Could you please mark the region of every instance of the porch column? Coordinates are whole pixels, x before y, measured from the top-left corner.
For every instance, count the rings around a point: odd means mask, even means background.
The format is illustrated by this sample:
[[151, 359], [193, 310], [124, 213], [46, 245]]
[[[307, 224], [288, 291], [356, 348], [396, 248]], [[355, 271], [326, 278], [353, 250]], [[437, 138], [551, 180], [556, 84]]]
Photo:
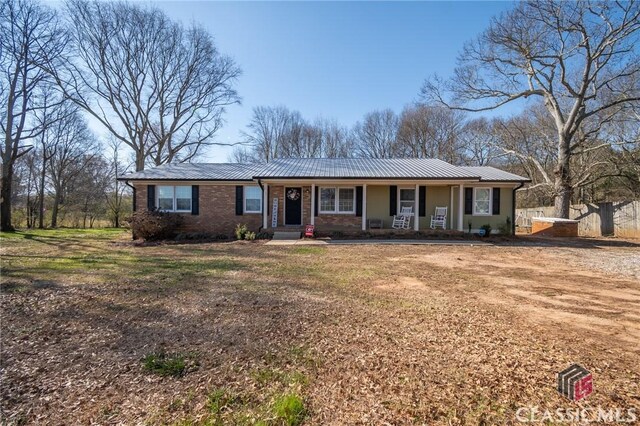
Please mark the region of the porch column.
[[464, 185], [460, 183], [459, 187], [458, 208], [458, 231], [464, 231], [463, 219], [464, 211]]
[[453, 218], [453, 208], [454, 202], [453, 185], [451, 185], [450, 188], [450, 202], [448, 212], [449, 210], [449, 229], [454, 229]]
[[367, 218], [367, 184], [363, 184], [362, 205], [362, 231], [366, 231], [367, 227], [367, 222], [366, 224]]
[[268, 184], [264, 184], [263, 187], [263, 227], [264, 229], [268, 228], [269, 203]]
[[414, 222], [414, 229], [415, 231], [419, 231], [419, 222], [420, 218], [419, 213], [419, 207], [420, 203], [419, 194], [419, 186], [417, 183], [415, 186], [415, 201]]
[[311, 197], [310, 220], [310, 224], [313, 225], [315, 224], [315, 195], [316, 187], [314, 183], [312, 183], [311, 188]]

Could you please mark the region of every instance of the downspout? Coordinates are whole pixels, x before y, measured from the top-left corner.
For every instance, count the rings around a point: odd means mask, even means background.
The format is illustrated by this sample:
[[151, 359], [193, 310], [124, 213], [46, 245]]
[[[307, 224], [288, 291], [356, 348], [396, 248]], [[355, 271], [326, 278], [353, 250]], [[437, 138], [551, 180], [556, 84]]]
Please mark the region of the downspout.
[[124, 183], [132, 189], [133, 196], [132, 199], [132, 212], [135, 212], [136, 210], [136, 192], [135, 187], [130, 184], [129, 181], [125, 180]]
[[[264, 187], [261, 181], [261, 179], [258, 179], [258, 184], [261, 189], [263, 198], [262, 203], [262, 209], [264, 209], [264, 200], [267, 195], [265, 192]], [[257, 232], [261, 232], [263, 228], [263, 220], [261, 217], [260, 226]], [[267, 213], [265, 212], [263, 212], [263, 215]]]
[[512, 194], [512, 218], [511, 216], [512, 224], [511, 223], [512, 231], [512, 235], [515, 236], [516, 228], [516, 222], [515, 218], [516, 214], [516, 191], [524, 186], [525, 182], [521, 182], [518, 186], [513, 189]]
[[[136, 209], [136, 191], [135, 187], [130, 184], [129, 181], [125, 180], [124, 183], [132, 189], [132, 195], [133, 193], [132, 202], [132, 213], [135, 213]], [[136, 237], [133, 233], [133, 229], [132, 232], [132, 240], [134, 240], [137, 238]]]

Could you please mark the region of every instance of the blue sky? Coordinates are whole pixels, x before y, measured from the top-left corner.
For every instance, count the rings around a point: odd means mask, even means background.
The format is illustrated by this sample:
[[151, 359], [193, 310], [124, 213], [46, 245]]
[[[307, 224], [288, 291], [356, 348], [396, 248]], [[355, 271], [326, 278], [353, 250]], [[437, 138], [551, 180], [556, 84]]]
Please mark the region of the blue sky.
[[[455, 65], [455, 59], [463, 44], [486, 28], [491, 17], [511, 7], [511, 2], [224, 2], [203, 1], [192, 2], [162, 1], [154, 3], [173, 18], [188, 23], [195, 20], [207, 28], [215, 38], [220, 51], [234, 58], [244, 72], [237, 85], [243, 104], [228, 108], [225, 127], [217, 134], [217, 140], [223, 142], [237, 142], [251, 117], [252, 107], [264, 105], [283, 105], [300, 111], [310, 121], [316, 117], [334, 118], [346, 125], [352, 125], [367, 112], [376, 109], [391, 108], [398, 112], [407, 104], [416, 100], [423, 80], [433, 73], [449, 76]], [[226, 161], [231, 148], [213, 147], [202, 160], [217, 162]]]

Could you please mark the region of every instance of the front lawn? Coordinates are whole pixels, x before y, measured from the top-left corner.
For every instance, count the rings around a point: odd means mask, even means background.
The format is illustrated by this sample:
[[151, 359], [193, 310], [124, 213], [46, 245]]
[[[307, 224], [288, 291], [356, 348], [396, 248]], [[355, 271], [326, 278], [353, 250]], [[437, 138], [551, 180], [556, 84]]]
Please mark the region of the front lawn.
[[[631, 408], [640, 405], [640, 285], [633, 264], [639, 247], [616, 247], [594, 244], [588, 247], [516, 246], [271, 246], [258, 242], [134, 246], [126, 232], [111, 229], [18, 232], [0, 235], [2, 324], [0, 370], [1, 423], [194, 424], [440, 424], [444, 425], [513, 423], [517, 408], [534, 406], [554, 410], [559, 407]], [[594, 393], [579, 405], [563, 398], [555, 391], [555, 374], [575, 361], [594, 374]], [[613, 275], [608, 266], [633, 265]]]

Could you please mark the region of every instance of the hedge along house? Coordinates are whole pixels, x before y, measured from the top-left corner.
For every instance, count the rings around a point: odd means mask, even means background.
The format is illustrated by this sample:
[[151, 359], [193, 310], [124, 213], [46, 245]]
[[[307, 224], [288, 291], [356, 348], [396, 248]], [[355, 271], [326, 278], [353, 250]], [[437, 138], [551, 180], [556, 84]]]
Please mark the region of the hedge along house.
[[431, 216], [437, 207], [447, 207], [446, 229], [475, 232], [486, 223], [495, 231], [514, 224], [515, 190], [530, 180], [492, 167], [458, 167], [437, 159], [279, 159], [265, 164], [170, 164], [122, 176], [134, 189], [134, 211], [155, 208], [184, 215], [184, 231], [231, 234], [236, 224], [245, 223], [253, 231], [284, 229], [302, 230], [303, 225], [313, 224], [318, 232], [369, 230], [373, 225], [391, 230], [392, 218], [404, 207], [410, 207], [412, 212], [411, 229], [417, 231], [429, 229]]

